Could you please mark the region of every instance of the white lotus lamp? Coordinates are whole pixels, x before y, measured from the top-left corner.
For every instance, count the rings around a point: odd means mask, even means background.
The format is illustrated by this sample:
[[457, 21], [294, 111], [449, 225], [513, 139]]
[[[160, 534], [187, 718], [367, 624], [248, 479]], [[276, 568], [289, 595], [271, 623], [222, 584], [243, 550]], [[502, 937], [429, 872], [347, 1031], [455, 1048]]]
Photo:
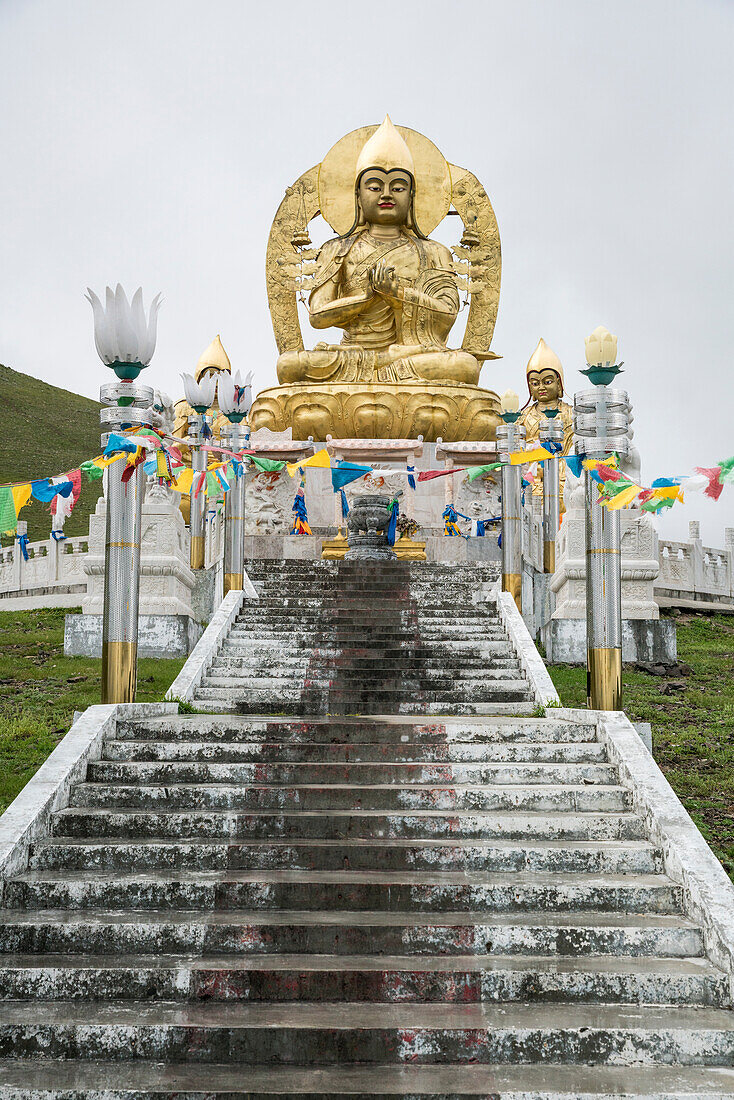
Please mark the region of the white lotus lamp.
[[586, 370], [580, 371], [595, 385], [608, 385], [621, 371], [621, 364], [616, 365], [617, 351], [617, 337], [613, 335], [603, 326], [598, 326], [585, 341], [585, 349], [586, 361], [588, 365]]
[[505, 423], [512, 423], [516, 421], [520, 414], [520, 405], [519, 398], [516, 392], [508, 389], [500, 398], [500, 413], [501, 417]]
[[218, 402], [220, 410], [231, 423], [240, 423], [249, 412], [252, 402], [252, 372], [249, 372], [243, 382], [239, 370], [233, 375], [228, 372], [221, 372], [218, 377]]
[[148, 366], [155, 350], [157, 333], [157, 318], [162, 299], [160, 293], [153, 298], [146, 318], [140, 287], [129, 302], [122, 286], [118, 283], [114, 293], [108, 285], [104, 305], [91, 289], [87, 288], [87, 297], [93, 309], [95, 345], [101, 360], [113, 370], [119, 379], [126, 381], [134, 380], [143, 368]]
[[185, 397], [187, 401], [199, 415], [204, 415], [214, 403], [217, 381], [215, 376], [210, 374], [204, 375], [198, 383], [192, 374], [184, 373], [181, 376], [183, 380]]

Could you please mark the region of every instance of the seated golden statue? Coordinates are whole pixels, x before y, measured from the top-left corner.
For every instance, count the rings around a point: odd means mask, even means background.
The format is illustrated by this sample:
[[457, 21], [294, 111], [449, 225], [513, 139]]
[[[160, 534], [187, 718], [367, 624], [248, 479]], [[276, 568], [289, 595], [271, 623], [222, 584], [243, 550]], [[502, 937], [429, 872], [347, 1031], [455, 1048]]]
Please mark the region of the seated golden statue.
[[[417, 166], [408, 143], [388, 117], [360, 148], [354, 163], [354, 134], [339, 142], [318, 169], [318, 196], [321, 213], [333, 224], [344, 223], [346, 194], [332, 194], [350, 173], [351, 219], [345, 231], [291, 266], [299, 277], [299, 288], [309, 278], [308, 320], [315, 329], [342, 328], [344, 335], [340, 344], [321, 343], [309, 352], [291, 330], [282, 342], [301, 346], [284, 347], [276, 365], [280, 388], [263, 391], [256, 400], [250, 417], [251, 427], [293, 428], [294, 437], [412, 437], [422, 433], [425, 439], [493, 439], [500, 412], [496, 394], [477, 388], [482, 361], [497, 357], [488, 348], [495, 317], [499, 282], [499, 244], [489, 199], [473, 176], [457, 168], [457, 188], [445, 161], [427, 139], [406, 130], [424, 164]], [[449, 248], [426, 237], [419, 220], [424, 212], [432, 228], [447, 211], [452, 198], [465, 208], [466, 227], [458, 265]], [[468, 289], [473, 299], [463, 348], [448, 349], [447, 338], [460, 310], [460, 270], [473, 281]], [[285, 326], [275, 264], [283, 264], [282, 257], [269, 265], [269, 289], [276, 337]], [[302, 187], [297, 212], [304, 224], [291, 236], [294, 251], [308, 241], [308, 183]]]
[[[566, 455], [570, 452], [573, 440], [573, 407], [562, 400], [564, 385], [563, 368], [559, 358], [541, 338], [526, 367], [526, 375], [529, 397], [518, 421], [526, 427], [526, 446], [539, 444], [539, 431], [541, 423], [546, 420], [543, 409], [558, 409], [564, 432], [562, 455]], [[565, 463], [561, 461], [559, 472], [562, 511], [565, 480]], [[539, 466], [538, 478], [533, 486], [533, 493], [542, 495], [542, 467]]]

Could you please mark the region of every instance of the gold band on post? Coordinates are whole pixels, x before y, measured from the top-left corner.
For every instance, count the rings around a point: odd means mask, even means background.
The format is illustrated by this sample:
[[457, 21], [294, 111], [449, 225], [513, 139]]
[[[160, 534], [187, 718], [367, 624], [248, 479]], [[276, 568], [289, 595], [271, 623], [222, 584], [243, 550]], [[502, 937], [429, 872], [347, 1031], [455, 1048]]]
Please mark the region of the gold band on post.
[[590, 709], [618, 711], [622, 709], [622, 659], [621, 648], [597, 648], [587, 650], [587, 702]]
[[204, 568], [205, 562], [205, 536], [192, 536], [190, 542], [190, 567], [195, 570]]
[[511, 594], [514, 599], [519, 611], [522, 612], [522, 578], [521, 574], [502, 574], [502, 590]]
[[544, 541], [544, 572], [547, 574], [551, 574], [555, 572], [556, 545], [555, 541]]
[[224, 573], [223, 580], [223, 594], [225, 595], [234, 590], [241, 590], [243, 587], [243, 573]]
[[101, 703], [129, 703], [135, 701], [137, 670], [137, 642], [108, 641], [102, 644], [102, 676]]

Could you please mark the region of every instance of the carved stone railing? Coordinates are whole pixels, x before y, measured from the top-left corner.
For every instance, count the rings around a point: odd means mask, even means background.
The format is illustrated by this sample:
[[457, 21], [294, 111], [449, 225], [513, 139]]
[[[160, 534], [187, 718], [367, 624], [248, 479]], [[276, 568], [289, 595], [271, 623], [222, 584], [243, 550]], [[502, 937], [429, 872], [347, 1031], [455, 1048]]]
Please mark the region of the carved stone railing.
[[28, 562], [24, 558], [18, 542], [0, 550], [0, 609], [12, 600], [13, 607], [32, 606], [41, 602], [53, 606], [70, 606], [80, 603], [86, 592], [87, 580], [84, 570], [84, 563], [89, 547], [88, 535], [57, 541], [51, 538], [27, 544]]
[[697, 601], [729, 604], [734, 603], [734, 529], [726, 529], [726, 547], [722, 549], [704, 546], [699, 536], [699, 524], [693, 521], [689, 526], [690, 537], [688, 541], [660, 540], [660, 573], [655, 586], [656, 597], [667, 604], [682, 599]]

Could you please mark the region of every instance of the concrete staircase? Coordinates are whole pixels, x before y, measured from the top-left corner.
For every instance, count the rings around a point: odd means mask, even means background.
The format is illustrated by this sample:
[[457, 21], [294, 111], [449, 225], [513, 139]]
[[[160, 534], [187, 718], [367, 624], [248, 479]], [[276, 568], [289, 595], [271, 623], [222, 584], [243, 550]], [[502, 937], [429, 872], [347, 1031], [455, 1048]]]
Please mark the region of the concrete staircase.
[[[315, 709], [337, 698], [345, 714], [203, 714], [121, 722], [53, 822], [51, 834], [31, 848], [28, 870], [5, 882], [0, 915], [0, 1097], [111, 1100], [297, 1097], [485, 1097], [493, 1100], [713, 1097], [734, 1096], [734, 1023], [726, 977], [705, 957], [702, 929], [687, 914], [684, 893], [664, 872], [662, 852], [652, 844], [591, 723], [523, 714], [533, 701], [514, 661], [497, 620], [478, 607], [468, 621], [477, 633], [463, 632], [445, 607], [434, 626], [425, 610], [440, 606], [428, 569], [410, 568], [404, 598], [418, 603], [411, 635], [402, 608], [391, 611], [376, 576], [371, 598], [355, 604], [381, 623], [395, 613], [395, 631], [359, 631], [353, 614], [337, 642], [317, 648], [308, 629], [308, 664], [320, 686], [310, 696], [294, 634], [300, 620], [287, 601], [269, 603], [257, 629], [248, 614], [243, 637], [267, 639], [269, 659], [230, 637], [222, 661], [201, 691], [209, 706], [248, 709], [257, 690], [276, 713], [306, 697]], [[301, 595], [331, 622], [339, 616], [342, 570], [315, 568]], [[458, 571], [453, 616], [471, 609], [471, 578]], [[363, 701], [366, 708], [390, 701], [391, 710], [354, 717], [345, 712]], [[429, 709], [433, 682], [449, 699]], [[330, 629], [316, 614], [312, 629], [327, 636]], [[369, 689], [360, 685], [359, 668], [372, 673]]]
[[486, 601], [498, 567], [389, 564], [380, 568], [348, 563], [259, 562], [249, 571], [260, 596], [258, 602], [248, 601], [196, 696], [197, 706], [220, 712], [302, 714], [426, 714], [437, 709], [443, 714], [530, 713], [534, 705], [517, 659], [511, 654], [493, 604]]

